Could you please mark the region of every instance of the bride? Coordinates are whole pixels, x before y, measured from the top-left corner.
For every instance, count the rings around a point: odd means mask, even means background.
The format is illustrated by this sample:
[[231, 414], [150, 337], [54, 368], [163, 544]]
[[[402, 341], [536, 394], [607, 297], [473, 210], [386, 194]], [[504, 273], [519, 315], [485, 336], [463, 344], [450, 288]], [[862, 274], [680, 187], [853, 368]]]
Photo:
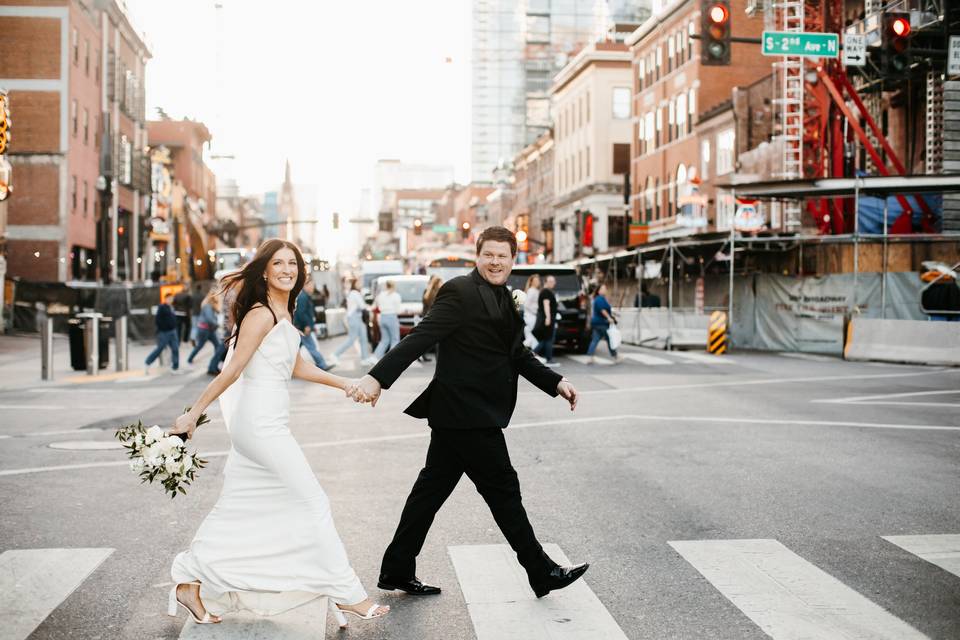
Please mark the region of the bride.
[[171, 571], [175, 584], [170, 594], [170, 614], [175, 616], [178, 605], [184, 607], [198, 624], [221, 622], [206, 606], [219, 613], [246, 609], [262, 615], [276, 614], [326, 595], [341, 628], [347, 625], [344, 613], [367, 619], [384, 616], [390, 609], [371, 602], [351, 566], [334, 524], [328, 499], [288, 427], [289, 411], [288, 380], [293, 377], [341, 389], [355, 399], [364, 399], [353, 382], [325, 372], [299, 357], [300, 334], [291, 323], [291, 314], [307, 273], [297, 245], [273, 238], [260, 245], [255, 258], [240, 271], [223, 279], [226, 288], [237, 288], [234, 333], [227, 339], [230, 349], [222, 373], [212, 381], [188, 412], [177, 419], [171, 434], [193, 434], [198, 418], [218, 396], [232, 446], [225, 466], [223, 492], [197, 532], [188, 550], [176, 556]]

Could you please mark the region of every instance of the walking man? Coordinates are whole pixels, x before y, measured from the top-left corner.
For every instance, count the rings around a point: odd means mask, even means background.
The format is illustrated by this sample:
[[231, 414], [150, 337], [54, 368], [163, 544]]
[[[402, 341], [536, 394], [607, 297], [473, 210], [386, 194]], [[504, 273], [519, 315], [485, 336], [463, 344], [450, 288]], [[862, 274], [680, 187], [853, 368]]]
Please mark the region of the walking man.
[[471, 274], [454, 278], [442, 286], [429, 313], [399, 345], [385, 355], [360, 382], [358, 390], [375, 405], [382, 388], [389, 388], [408, 366], [434, 344], [439, 344], [436, 372], [427, 389], [404, 411], [409, 415], [427, 419], [432, 434], [424, 465], [407, 499], [396, 532], [383, 557], [378, 585], [381, 589], [398, 589], [414, 595], [440, 594], [440, 588], [421, 583], [416, 576], [416, 560], [435, 515], [465, 473], [475, 485], [520, 562], [537, 597], [567, 586], [584, 574], [589, 565], [560, 566], [544, 553], [523, 507], [518, 476], [512, 467], [502, 429], [507, 427], [516, 404], [518, 376], [522, 376], [550, 396], [562, 395], [574, 410], [578, 396], [573, 384], [541, 364], [523, 344], [523, 321], [505, 285], [518, 250], [514, 234], [503, 226], [484, 229], [477, 242], [477, 267]]
[[311, 297], [315, 289], [315, 285], [312, 279], [308, 274], [303, 287], [296, 300], [295, 311], [293, 317], [293, 324], [301, 333], [300, 343], [308, 351], [317, 367], [328, 372], [333, 366], [326, 363], [323, 356], [320, 352], [314, 338], [315, 322], [315, 306]]
[[171, 293], [158, 307], [155, 318], [156, 334], [156, 347], [147, 357], [145, 361], [145, 375], [149, 375], [149, 367], [160, 355], [165, 348], [169, 347], [171, 351], [172, 365], [172, 373], [179, 374], [179, 344], [178, 321], [172, 307], [174, 297]]
[[534, 333], [539, 340], [534, 352], [544, 357], [547, 367], [555, 367], [559, 365], [553, 358], [554, 344], [556, 338], [557, 326], [556, 320], [558, 305], [557, 299], [553, 290], [556, 285], [556, 278], [552, 275], [547, 275], [544, 281], [543, 289], [539, 292], [539, 301], [537, 322]]

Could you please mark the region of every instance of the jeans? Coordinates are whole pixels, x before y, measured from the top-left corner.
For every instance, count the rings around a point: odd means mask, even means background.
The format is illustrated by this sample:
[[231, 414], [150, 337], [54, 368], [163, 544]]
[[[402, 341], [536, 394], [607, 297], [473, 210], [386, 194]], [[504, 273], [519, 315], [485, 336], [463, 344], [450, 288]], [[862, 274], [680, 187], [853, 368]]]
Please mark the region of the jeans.
[[338, 358], [359, 339], [362, 358], [366, 360], [369, 356], [369, 346], [366, 329], [360, 313], [354, 313], [347, 317], [348, 339], [336, 350], [334, 355]]
[[301, 346], [307, 349], [317, 367], [323, 370], [327, 370], [328, 366], [318, 348], [312, 333], [308, 334], [302, 334], [300, 340]]
[[379, 323], [381, 338], [374, 352], [374, 356], [379, 359], [388, 351], [398, 344], [400, 337], [400, 329], [398, 315], [391, 313], [389, 314], [380, 314], [379, 319]]
[[172, 354], [172, 369], [176, 371], [179, 367], [179, 336], [177, 328], [172, 330], [158, 332], [156, 337], [157, 345], [155, 349], [146, 357], [145, 364], [148, 366], [154, 362], [165, 348], [169, 347]]
[[220, 342], [215, 329], [206, 329], [197, 327], [196, 344], [187, 358], [187, 362], [191, 364], [198, 353], [208, 341], [214, 346], [215, 357], [218, 353], [220, 348]]
[[549, 334], [547, 337], [539, 342], [534, 350], [534, 353], [541, 355], [549, 362], [553, 362], [553, 352], [557, 329], [556, 323], [553, 323], [549, 329], [548, 327]]
[[592, 328], [592, 337], [587, 352], [588, 355], [593, 356], [597, 346], [601, 339], [605, 339], [611, 355], [615, 358], [617, 355], [616, 350], [611, 347], [608, 332], [608, 326], [603, 327], [594, 325]]

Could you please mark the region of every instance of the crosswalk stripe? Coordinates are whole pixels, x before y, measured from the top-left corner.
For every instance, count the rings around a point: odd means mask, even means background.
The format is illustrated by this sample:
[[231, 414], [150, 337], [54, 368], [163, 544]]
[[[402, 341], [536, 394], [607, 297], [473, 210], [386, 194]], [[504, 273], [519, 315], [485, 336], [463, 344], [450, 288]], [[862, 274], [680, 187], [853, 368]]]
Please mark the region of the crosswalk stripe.
[[[566, 357], [584, 365], [589, 364], [591, 360], [591, 356], [586, 355], [582, 355], [568, 354]], [[611, 361], [603, 358], [596, 358], [595, 364], [600, 365], [611, 365], [615, 364]]]
[[3, 623], [2, 637], [6, 640], [23, 640], [86, 579], [115, 550], [108, 548], [55, 548], [51, 549], [36, 549], [8, 550], [0, 555], [0, 619]]
[[[198, 625], [188, 616], [179, 636], [180, 640], [264, 640], [324, 640], [329, 603], [327, 597], [322, 597], [289, 611], [273, 616], [263, 617], [249, 612], [231, 613], [222, 617], [222, 622], [217, 624]], [[187, 615], [181, 606], [178, 615]]]
[[884, 539], [960, 578], [960, 534], [941, 534], [939, 535], [923, 535], [883, 536]]
[[670, 365], [674, 363], [670, 360], [646, 354], [634, 353], [625, 353], [623, 357], [645, 365], [652, 366]]
[[928, 638], [903, 621], [772, 539], [753, 540], [712, 540], [670, 541], [670, 545], [720, 592], [774, 640], [798, 640], [814, 638], [843, 638], [849, 640], [918, 640]]
[[[478, 640], [501, 640], [505, 638], [522, 638], [526, 640], [553, 640], [561, 637], [567, 640], [626, 640], [626, 636], [606, 608], [582, 579], [562, 590], [556, 591], [541, 599], [537, 599], [530, 588], [524, 571], [517, 561], [514, 552], [506, 545], [473, 545], [469, 546], [452, 546], [448, 548]], [[543, 550], [556, 561], [566, 565], [570, 562], [556, 544], [545, 544]]]
[[704, 353], [687, 351], [672, 351], [671, 354], [677, 357], [694, 363], [713, 364], [731, 364], [734, 362], [728, 358], [721, 357]]

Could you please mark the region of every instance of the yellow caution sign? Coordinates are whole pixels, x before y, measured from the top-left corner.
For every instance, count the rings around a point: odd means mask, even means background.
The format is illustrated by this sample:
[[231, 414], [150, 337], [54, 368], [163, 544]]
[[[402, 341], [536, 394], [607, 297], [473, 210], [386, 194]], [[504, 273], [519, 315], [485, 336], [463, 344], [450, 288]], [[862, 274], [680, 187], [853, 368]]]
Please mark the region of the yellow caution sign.
[[720, 311], [714, 311], [711, 315], [708, 333], [707, 350], [711, 353], [717, 355], [724, 354], [727, 350], [727, 344], [728, 340], [727, 335], [727, 316], [726, 312]]

